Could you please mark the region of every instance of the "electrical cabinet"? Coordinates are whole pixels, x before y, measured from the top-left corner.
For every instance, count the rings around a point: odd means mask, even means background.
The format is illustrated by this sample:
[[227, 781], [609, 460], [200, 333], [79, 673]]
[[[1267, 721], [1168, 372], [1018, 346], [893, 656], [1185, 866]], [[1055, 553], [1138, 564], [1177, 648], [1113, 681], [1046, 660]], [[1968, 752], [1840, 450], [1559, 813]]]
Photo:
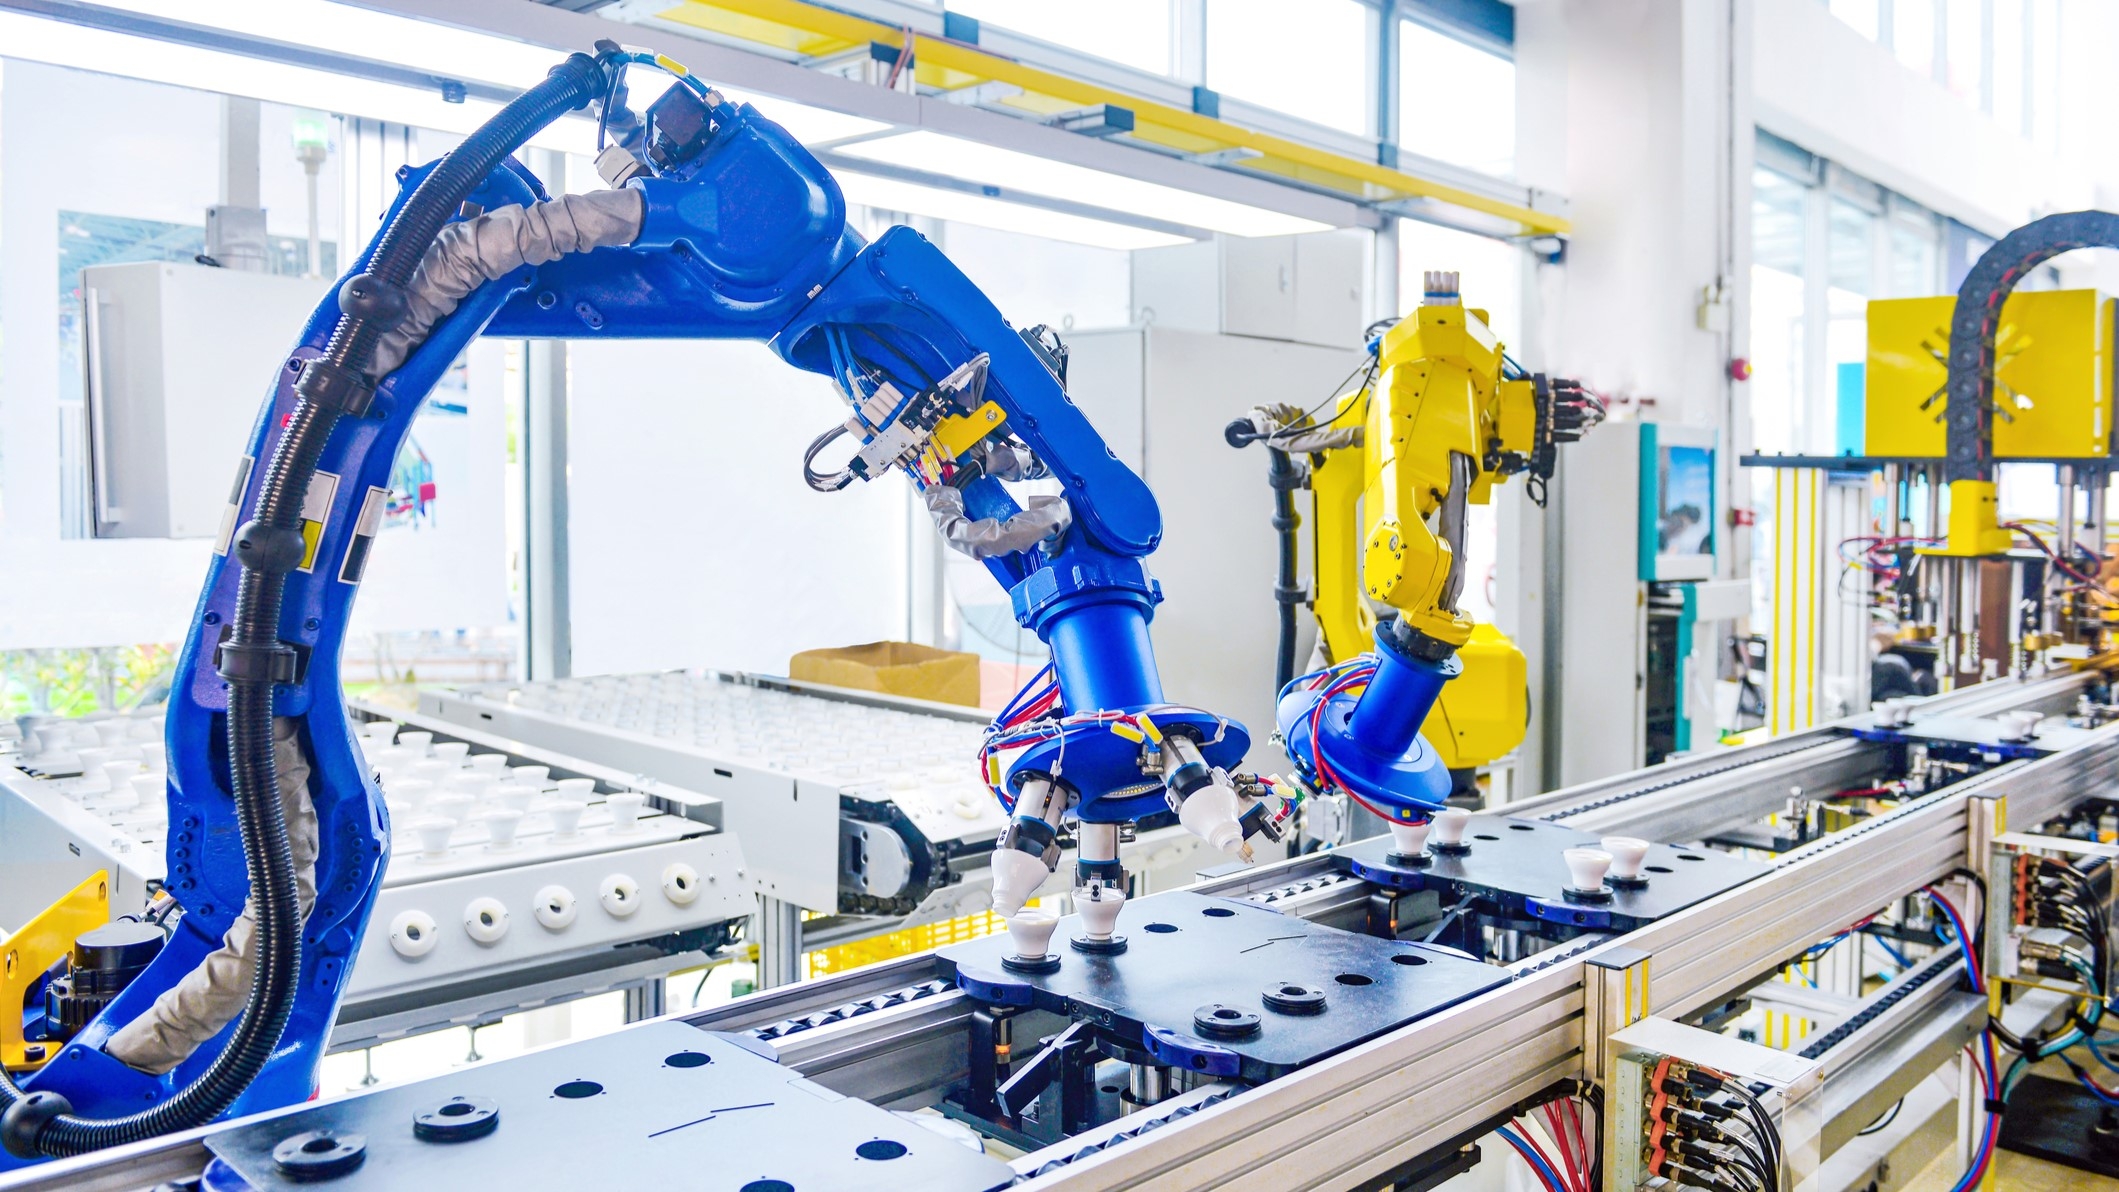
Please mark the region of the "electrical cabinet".
[[82, 345], [94, 527], [97, 537], [206, 538], [217, 534], [238, 472], [238, 455], [281, 363], [330, 283], [181, 262], [141, 262], [88, 267], [81, 272], [83, 308]]
[[1299, 235], [1251, 238], [1222, 236], [1210, 240], [1132, 253], [1132, 309], [1136, 321], [1159, 327], [1342, 348], [1359, 348], [1365, 324], [1367, 247], [1360, 231], [1333, 231]]

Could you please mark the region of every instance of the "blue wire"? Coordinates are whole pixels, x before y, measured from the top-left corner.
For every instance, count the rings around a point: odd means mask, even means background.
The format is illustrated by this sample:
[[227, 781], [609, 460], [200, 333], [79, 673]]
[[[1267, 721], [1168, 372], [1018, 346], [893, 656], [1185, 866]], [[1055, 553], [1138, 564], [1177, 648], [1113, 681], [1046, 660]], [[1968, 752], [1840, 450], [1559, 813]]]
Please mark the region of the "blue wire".
[[1515, 1149], [1533, 1169], [1551, 1192], [1565, 1192], [1565, 1186], [1556, 1174], [1520, 1136], [1504, 1125], [1495, 1131]]

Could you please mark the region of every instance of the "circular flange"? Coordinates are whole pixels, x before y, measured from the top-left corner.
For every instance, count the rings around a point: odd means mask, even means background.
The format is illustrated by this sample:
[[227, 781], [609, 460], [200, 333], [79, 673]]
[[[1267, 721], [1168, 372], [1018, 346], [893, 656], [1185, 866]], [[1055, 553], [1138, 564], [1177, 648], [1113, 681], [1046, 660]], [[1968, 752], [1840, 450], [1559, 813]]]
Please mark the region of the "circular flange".
[[1202, 1036], [1220, 1039], [1236, 1039], [1246, 1037], [1259, 1031], [1262, 1017], [1257, 1013], [1241, 1008], [1220, 1003], [1211, 1003], [1195, 1009], [1193, 1021], [1195, 1028]]
[[1097, 940], [1084, 936], [1077, 936], [1070, 939], [1070, 946], [1075, 950], [1090, 955], [1115, 955], [1125, 952], [1128, 946], [1126, 936], [1113, 934], [1109, 939]]
[[1450, 856], [1462, 856], [1469, 855], [1472, 849], [1470, 844], [1462, 841], [1450, 843], [1431, 841], [1429, 845], [1430, 852]]
[[1014, 972], [1029, 974], [1047, 974], [1057, 971], [1061, 966], [1061, 958], [1056, 954], [1048, 953], [1040, 957], [1028, 958], [1017, 956], [1003, 957], [1002, 964], [1004, 968]]
[[1649, 880], [1646, 876], [1622, 877], [1608, 875], [1606, 879], [1607, 883], [1614, 887], [1631, 890], [1638, 890], [1648, 888]]
[[1327, 994], [1320, 988], [1290, 981], [1277, 983], [1266, 988], [1261, 995], [1265, 1006], [1280, 1013], [1302, 1015], [1315, 1015], [1323, 1012], [1327, 1004]]
[[1385, 855], [1385, 864], [1402, 869], [1417, 869], [1429, 867], [1432, 863], [1432, 856], [1426, 853], [1410, 854], [1391, 852]]
[[359, 1166], [365, 1159], [365, 1136], [357, 1133], [342, 1134], [329, 1130], [314, 1130], [290, 1136], [273, 1147], [273, 1158], [280, 1171], [290, 1179], [299, 1182], [327, 1180], [346, 1174]]
[[1570, 888], [1563, 891], [1565, 900], [1569, 902], [1593, 905], [1599, 905], [1612, 902], [1614, 895], [1610, 889], [1602, 889], [1587, 891]]
[[483, 1137], [494, 1132], [499, 1122], [498, 1104], [489, 1099], [457, 1096], [414, 1118], [413, 1128], [416, 1136], [423, 1140], [438, 1142], [461, 1142]]

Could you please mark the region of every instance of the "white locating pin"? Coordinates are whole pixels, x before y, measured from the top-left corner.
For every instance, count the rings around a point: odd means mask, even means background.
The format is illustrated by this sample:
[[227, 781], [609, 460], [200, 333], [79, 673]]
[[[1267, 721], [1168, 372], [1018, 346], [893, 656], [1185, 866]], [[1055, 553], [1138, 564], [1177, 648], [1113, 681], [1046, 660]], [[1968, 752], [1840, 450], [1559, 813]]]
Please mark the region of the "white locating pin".
[[1642, 866], [1650, 846], [1648, 841], [1632, 837], [1612, 836], [1603, 838], [1600, 842], [1602, 850], [1610, 854], [1612, 862], [1610, 876], [1618, 880], [1633, 881], [1642, 878]]
[[1454, 848], [1462, 846], [1465, 833], [1470, 817], [1470, 813], [1460, 808], [1445, 808], [1436, 812], [1431, 822], [1433, 836], [1436, 843]]
[[1427, 839], [1433, 826], [1431, 820], [1417, 823], [1406, 823], [1393, 820], [1388, 825], [1394, 844], [1394, 853], [1405, 856], [1419, 856], [1424, 854]]

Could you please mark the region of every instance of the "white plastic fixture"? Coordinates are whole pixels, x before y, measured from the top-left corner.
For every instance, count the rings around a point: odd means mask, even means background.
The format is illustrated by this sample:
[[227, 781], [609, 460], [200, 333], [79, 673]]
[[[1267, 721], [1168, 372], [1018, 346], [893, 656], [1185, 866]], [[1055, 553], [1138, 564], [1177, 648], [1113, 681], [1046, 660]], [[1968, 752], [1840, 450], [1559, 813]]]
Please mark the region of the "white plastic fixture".
[[580, 821], [585, 810], [584, 805], [575, 802], [555, 801], [546, 803], [542, 807], [552, 826], [552, 839], [557, 840], [570, 840], [578, 837]]
[[612, 815], [611, 832], [622, 834], [637, 831], [637, 822], [645, 803], [645, 797], [637, 793], [628, 792], [610, 795], [605, 801]]
[[1600, 842], [1602, 850], [1610, 854], [1612, 861], [1610, 877], [1631, 881], [1642, 878], [1642, 866], [1651, 844], [1647, 841], [1633, 837], [1612, 836], [1603, 838]]
[[533, 789], [541, 791], [551, 786], [549, 767], [541, 765], [526, 765], [509, 768], [507, 780], [531, 786]]
[[397, 746], [407, 749], [416, 757], [424, 758], [429, 756], [433, 740], [433, 732], [414, 730], [399, 733], [395, 742]]
[[1613, 855], [1600, 849], [1576, 847], [1563, 850], [1563, 859], [1569, 871], [1571, 889], [1580, 893], [1597, 893], [1605, 890], [1604, 879], [1613, 864]]
[[562, 931], [574, 923], [578, 914], [577, 898], [566, 886], [554, 884], [542, 887], [535, 893], [533, 901], [533, 916], [540, 926], [552, 931]]
[[516, 847], [516, 837], [523, 813], [512, 808], [487, 812], [482, 818], [488, 832], [488, 850], [505, 851]]
[[1017, 957], [1024, 960], [1039, 960], [1047, 954], [1050, 940], [1057, 926], [1058, 918], [1051, 912], [1037, 908], [1026, 908], [1007, 918], [1006, 928]]
[[1396, 854], [1411, 857], [1424, 856], [1428, 837], [1433, 826], [1431, 821], [1409, 823], [1393, 820], [1388, 825]]
[[1075, 908], [1082, 920], [1087, 938], [1097, 942], [1111, 939], [1118, 918], [1126, 899], [1125, 893], [1118, 888], [1098, 883], [1075, 892]]
[[393, 742], [399, 726], [396, 722], [384, 720], [363, 723], [359, 728], [359, 734], [365, 744], [378, 748], [389, 747]]
[[555, 786], [561, 797], [585, 804], [594, 800], [596, 783], [594, 779], [586, 778], [560, 779]]
[[1438, 844], [1453, 847], [1461, 846], [1471, 814], [1461, 808], [1447, 807], [1436, 812], [1431, 821], [1433, 840]]
[[634, 914], [640, 907], [640, 890], [637, 881], [628, 875], [618, 873], [606, 876], [599, 885], [598, 895], [600, 904], [613, 917], [624, 918]]
[[416, 959], [430, 953], [439, 942], [438, 925], [429, 913], [417, 909], [408, 909], [397, 914], [389, 924], [388, 940], [393, 950], [403, 958]]
[[504, 904], [497, 899], [489, 896], [481, 896], [468, 903], [464, 912], [464, 924], [466, 932], [476, 941], [482, 944], [491, 944], [497, 942], [506, 934], [509, 924], [509, 913]]
[[470, 747], [469, 743], [458, 741], [435, 742], [431, 747], [431, 753], [434, 758], [445, 761], [457, 766], [462, 766], [467, 760]]
[[438, 860], [447, 858], [450, 840], [456, 826], [456, 821], [445, 816], [433, 815], [414, 820], [410, 826], [421, 842], [422, 855], [425, 859]]
[[692, 865], [682, 862], [673, 862], [661, 872], [661, 890], [671, 903], [680, 906], [687, 906], [696, 901], [700, 893], [701, 882], [699, 874]]

